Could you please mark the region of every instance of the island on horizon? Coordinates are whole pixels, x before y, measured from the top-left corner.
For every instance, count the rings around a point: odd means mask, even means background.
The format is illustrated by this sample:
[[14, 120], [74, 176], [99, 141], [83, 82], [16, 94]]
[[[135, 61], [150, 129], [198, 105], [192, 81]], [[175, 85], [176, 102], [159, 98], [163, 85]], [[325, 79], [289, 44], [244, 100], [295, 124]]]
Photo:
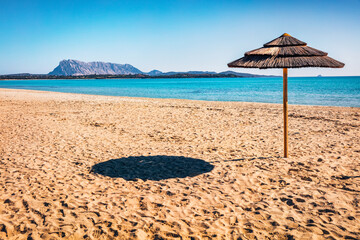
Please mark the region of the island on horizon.
[[232, 71], [217, 72], [211, 71], [196, 71], [178, 72], [172, 71], [168, 72], [164, 72], [157, 70], [153, 70], [149, 72], [144, 72], [135, 67], [130, 64], [118, 64], [114, 63], [97, 61], [93, 62], [85, 62], [69, 59], [60, 61], [59, 65], [52, 71], [47, 74], [36, 74], [24, 73], [0, 75], [0, 80], [13, 79], [101, 79], [132, 78], [222, 78], [267, 77], [277, 77], [273, 75], [262, 75], [236, 72]]

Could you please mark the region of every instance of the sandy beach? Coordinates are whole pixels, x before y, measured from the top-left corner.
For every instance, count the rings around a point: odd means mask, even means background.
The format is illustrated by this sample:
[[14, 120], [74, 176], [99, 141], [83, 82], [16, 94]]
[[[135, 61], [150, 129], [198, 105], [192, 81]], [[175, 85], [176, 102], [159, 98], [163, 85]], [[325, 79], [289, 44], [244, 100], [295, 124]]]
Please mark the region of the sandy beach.
[[289, 105], [289, 134], [290, 158], [282, 158], [283, 151], [282, 104], [270, 104], [230, 102], [212, 102], [168, 99], [154, 99], [100, 96], [6, 89], [0, 89], [0, 239], [251, 239], [360, 239], [360, 108]]

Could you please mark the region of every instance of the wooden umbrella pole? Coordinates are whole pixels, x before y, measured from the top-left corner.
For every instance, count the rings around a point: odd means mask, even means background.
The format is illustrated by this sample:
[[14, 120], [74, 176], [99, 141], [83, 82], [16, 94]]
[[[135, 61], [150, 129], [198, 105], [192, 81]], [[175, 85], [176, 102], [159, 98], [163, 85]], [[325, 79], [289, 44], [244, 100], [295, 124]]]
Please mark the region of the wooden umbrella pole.
[[284, 123], [284, 158], [287, 158], [288, 156], [288, 98], [287, 94], [288, 92], [287, 85], [288, 73], [287, 68], [283, 68], [283, 105]]

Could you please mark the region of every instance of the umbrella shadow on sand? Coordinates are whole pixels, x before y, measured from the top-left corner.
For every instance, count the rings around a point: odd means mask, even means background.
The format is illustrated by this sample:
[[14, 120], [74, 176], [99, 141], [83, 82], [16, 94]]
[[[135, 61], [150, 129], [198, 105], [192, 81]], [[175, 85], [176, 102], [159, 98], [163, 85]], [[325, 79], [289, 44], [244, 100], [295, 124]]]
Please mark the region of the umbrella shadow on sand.
[[188, 158], [181, 156], [166, 156], [160, 155], [158, 156], [133, 156], [125, 158], [113, 159], [96, 164], [91, 168], [91, 172], [97, 174], [114, 178], [123, 178], [126, 180], [133, 180], [137, 179], [148, 180], [160, 180], [174, 178], [179, 178], [192, 177], [212, 171], [214, 167], [212, 164], [200, 159]]

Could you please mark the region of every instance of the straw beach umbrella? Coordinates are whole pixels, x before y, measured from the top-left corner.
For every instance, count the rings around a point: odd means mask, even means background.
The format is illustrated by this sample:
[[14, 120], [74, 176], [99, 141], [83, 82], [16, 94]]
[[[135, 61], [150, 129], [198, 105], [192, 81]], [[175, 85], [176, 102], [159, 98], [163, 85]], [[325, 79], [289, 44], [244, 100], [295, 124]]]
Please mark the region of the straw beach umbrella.
[[284, 157], [288, 158], [288, 107], [287, 86], [288, 68], [318, 67], [333, 68], [342, 68], [344, 64], [327, 56], [327, 53], [310, 47], [305, 43], [285, 33], [279, 37], [263, 45], [263, 47], [245, 53], [245, 56], [228, 64], [228, 67], [243, 68], [258, 68], [262, 69], [271, 68], [283, 68], [283, 103], [284, 125]]

